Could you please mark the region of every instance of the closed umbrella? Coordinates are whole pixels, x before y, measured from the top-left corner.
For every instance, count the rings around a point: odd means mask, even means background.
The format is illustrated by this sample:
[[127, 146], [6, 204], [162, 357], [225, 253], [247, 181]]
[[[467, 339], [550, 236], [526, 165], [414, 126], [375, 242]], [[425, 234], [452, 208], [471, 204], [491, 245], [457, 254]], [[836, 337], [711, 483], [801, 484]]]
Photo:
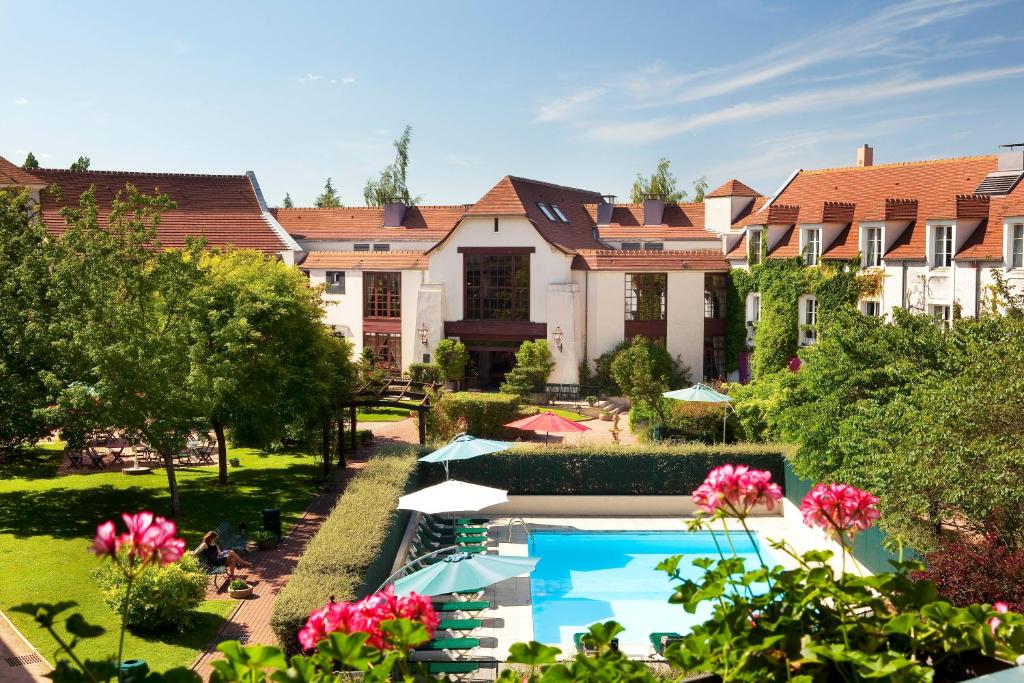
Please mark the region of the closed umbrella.
[[398, 509], [418, 511], [427, 514], [461, 511], [476, 511], [499, 504], [508, 502], [507, 491], [456, 480], [447, 480], [441, 483], [401, 497], [398, 504]]
[[564, 433], [589, 431], [589, 427], [563, 417], [549, 411], [546, 411], [508, 423], [504, 426], [526, 431], [545, 432], [545, 441], [547, 442], [549, 433]]
[[725, 443], [726, 433], [726, 423], [731, 400], [729, 396], [721, 393], [706, 385], [699, 383], [688, 388], [664, 392], [663, 396], [671, 399], [683, 401], [713, 403], [718, 403], [725, 404], [725, 410], [723, 416], [723, 443]]
[[419, 459], [421, 462], [438, 463], [443, 463], [447, 479], [449, 474], [448, 465], [450, 461], [468, 459], [509, 449], [513, 444], [501, 441], [482, 439], [466, 434], [460, 434], [444, 446]]
[[514, 557], [480, 554], [455, 553], [441, 559], [437, 562], [400, 579], [394, 583], [396, 594], [403, 596], [413, 592], [427, 596], [432, 596], [484, 588], [498, 582], [526, 573], [532, 572], [540, 558], [522, 557]]

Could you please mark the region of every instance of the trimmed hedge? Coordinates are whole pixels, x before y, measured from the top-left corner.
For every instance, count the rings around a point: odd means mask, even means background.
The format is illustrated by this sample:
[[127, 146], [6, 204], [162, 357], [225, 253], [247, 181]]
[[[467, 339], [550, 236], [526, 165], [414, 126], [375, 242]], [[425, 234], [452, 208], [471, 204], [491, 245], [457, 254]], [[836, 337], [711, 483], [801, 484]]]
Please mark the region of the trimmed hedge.
[[522, 436], [521, 432], [505, 428], [505, 424], [519, 418], [520, 400], [518, 396], [500, 393], [458, 392], [446, 392], [441, 395], [430, 412], [428, 423], [428, 434], [433, 441], [447, 441], [463, 430], [478, 437], [485, 438], [511, 438]]
[[415, 382], [434, 383], [439, 383], [444, 381], [443, 375], [440, 366], [434, 363], [411, 363], [408, 368], [408, 374], [410, 379]]
[[[701, 484], [711, 469], [725, 463], [745, 464], [770, 471], [774, 481], [783, 486], [785, 482], [784, 461], [792, 447], [781, 445], [741, 444], [725, 446], [683, 445], [679, 446], [646, 445], [637, 447], [619, 446], [554, 446], [524, 445], [499, 453], [451, 463], [452, 478], [505, 489], [512, 495], [688, 495]], [[441, 466], [424, 463], [420, 467], [420, 479], [424, 486], [437, 483], [445, 478]]]
[[278, 597], [271, 616], [271, 626], [280, 643], [289, 653], [298, 651], [297, 634], [312, 611], [326, 604], [332, 595], [339, 601], [351, 601], [372, 592], [388, 576], [408, 518], [408, 513], [396, 511], [398, 498], [415, 485], [416, 461], [420, 451], [412, 446], [394, 449], [382, 448], [349, 483], [344, 493], [305, 550], [291, 578]]

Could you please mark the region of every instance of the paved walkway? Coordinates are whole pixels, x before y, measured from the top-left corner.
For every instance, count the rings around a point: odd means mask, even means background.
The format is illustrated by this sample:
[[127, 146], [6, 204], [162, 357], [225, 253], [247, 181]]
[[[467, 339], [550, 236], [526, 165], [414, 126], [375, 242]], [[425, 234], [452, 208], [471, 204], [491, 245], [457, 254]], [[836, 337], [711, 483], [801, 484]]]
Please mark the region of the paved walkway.
[[[394, 443], [398, 442], [418, 444], [417, 422], [414, 417], [395, 422], [360, 423], [358, 428], [367, 428], [374, 432], [376, 443]], [[587, 432], [573, 433], [564, 435], [550, 434], [549, 443], [553, 445], [562, 443], [574, 445], [605, 444], [615, 443], [612, 433], [613, 422], [594, 419], [580, 423], [590, 428]], [[622, 444], [631, 445], [638, 443], [637, 437], [629, 430], [629, 413], [620, 414], [618, 442]], [[542, 443], [546, 440], [544, 434], [533, 434], [529, 432], [521, 432], [520, 440], [536, 443]]]
[[50, 681], [44, 676], [51, 671], [51, 667], [35, 648], [29, 643], [4, 614], [0, 611], [0, 681], [7, 683], [42, 683]]
[[[302, 518], [293, 525], [279, 547], [270, 551], [258, 551], [247, 556], [253, 563], [253, 567], [241, 569], [237, 575], [255, 587], [253, 597], [238, 601], [238, 605], [204, 651], [191, 666], [206, 681], [213, 670], [210, 662], [222, 656], [215, 648], [224, 640], [238, 640], [246, 644], [278, 644], [270, 626], [270, 618], [276, 598], [289, 579], [307, 543], [316, 533], [350, 479], [366, 465], [367, 458], [372, 454], [372, 449], [362, 449], [356, 456], [349, 456], [346, 470], [334, 470], [334, 482], [330, 491], [318, 495], [307, 508]], [[225, 598], [226, 592], [217, 592], [211, 585], [207, 598]], [[0, 681], [7, 681], [1, 675]]]

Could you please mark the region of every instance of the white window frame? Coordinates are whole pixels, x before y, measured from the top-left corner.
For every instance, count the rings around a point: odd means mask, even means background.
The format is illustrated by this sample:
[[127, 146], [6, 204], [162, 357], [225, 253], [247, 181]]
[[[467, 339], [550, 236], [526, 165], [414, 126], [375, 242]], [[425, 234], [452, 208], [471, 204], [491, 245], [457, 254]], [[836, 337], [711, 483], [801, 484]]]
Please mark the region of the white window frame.
[[816, 329], [805, 329], [805, 326], [817, 327], [817, 303], [816, 298], [812, 295], [805, 295], [799, 298], [799, 325], [800, 323], [799, 335], [800, 345], [804, 346], [812, 344], [816, 341]]
[[345, 285], [346, 275], [345, 271], [325, 271], [326, 294], [345, 294]]
[[1008, 264], [1010, 269], [1020, 269], [1024, 268], [1024, 223], [1013, 223], [1009, 225], [1008, 238]]
[[952, 305], [948, 304], [931, 304], [929, 307], [929, 313], [934, 323], [944, 329], [949, 329], [952, 322]]
[[[761, 258], [763, 246], [764, 232], [761, 228], [755, 229], [748, 229], [748, 236], [747, 253], [748, 263], [752, 265], [757, 264], [761, 262]], [[756, 251], [753, 247], [753, 236], [757, 234], [757, 246]]]
[[754, 343], [754, 339], [758, 323], [760, 318], [761, 298], [759, 292], [748, 292], [745, 312], [747, 335], [747, 345], [752, 347]]
[[802, 246], [802, 250], [804, 254], [804, 265], [813, 266], [819, 265], [821, 257], [822, 247], [822, 228], [805, 228], [801, 230]]
[[[862, 228], [863, 234], [863, 239], [864, 267], [869, 268], [882, 266], [883, 228], [879, 226], [868, 226]], [[872, 235], [877, 235], [877, 240], [872, 239]], [[872, 248], [873, 243], [875, 247], [873, 252]]]
[[550, 222], [554, 222], [557, 220], [548, 205], [542, 202], [537, 202], [537, 206], [539, 207], [546, 217]]
[[557, 204], [549, 204], [551, 210], [557, 215], [558, 219], [562, 222], [568, 223], [568, 220]]
[[933, 269], [939, 269], [951, 267], [954, 249], [954, 240], [953, 227], [951, 224], [931, 225], [930, 233], [931, 257], [931, 265]]
[[[882, 313], [881, 302], [877, 300], [865, 300], [861, 302], [861, 312], [865, 315], [871, 317], [881, 317]], [[870, 308], [875, 308], [875, 312], [871, 312]]]

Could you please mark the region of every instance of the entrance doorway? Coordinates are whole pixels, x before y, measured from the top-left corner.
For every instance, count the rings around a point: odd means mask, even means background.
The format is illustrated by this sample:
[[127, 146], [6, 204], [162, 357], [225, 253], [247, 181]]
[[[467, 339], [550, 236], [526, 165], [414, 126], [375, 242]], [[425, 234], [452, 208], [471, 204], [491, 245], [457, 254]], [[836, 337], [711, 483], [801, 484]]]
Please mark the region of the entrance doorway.
[[466, 375], [469, 388], [478, 389], [484, 391], [497, 391], [504, 380], [505, 376], [515, 365], [516, 346], [479, 346], [467, 341], [466, 345], [469, 357]]

